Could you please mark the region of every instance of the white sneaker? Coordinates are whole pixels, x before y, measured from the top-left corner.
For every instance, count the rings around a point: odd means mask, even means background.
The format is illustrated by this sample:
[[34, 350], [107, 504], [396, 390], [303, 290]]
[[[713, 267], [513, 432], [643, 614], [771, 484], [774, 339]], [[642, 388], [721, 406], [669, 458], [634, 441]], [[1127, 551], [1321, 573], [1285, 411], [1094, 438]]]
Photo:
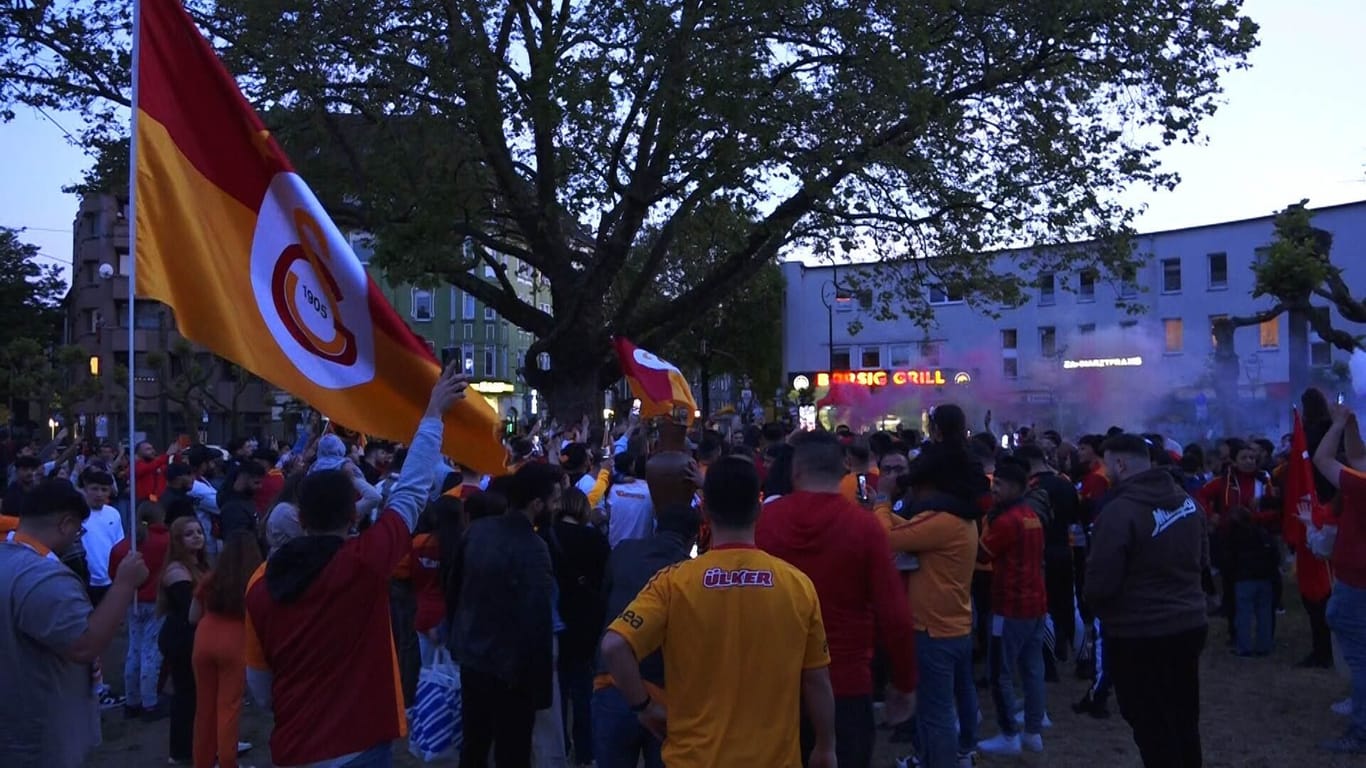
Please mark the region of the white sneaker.
[[1347, 717], [1353, 715], [1353, 707], [1351, 698], [1349, 697], [1341, 701], [1333, 703], [1330, 708], [1333, 713], [1342, 716]]
[[1004, 734], [1000, 734], [990, 739], [978, 742], [978, 750], [985, 754], [1001, 756], [1017, 756], [1022, 754], [1021, 738], [1019, 734], [1011, 736]]
[[977, 763], [977, 755], [975, 751], [969, 751], [965, 752], [960, 752], [957, 757], [956, 768], [975, 768]]
[[1020, 740], [1024, 750], [1037, 753], [1043, 752], [1043, 742], [1041, 734], [1032, 734], [1024, 733]]
[[[1053, 723], [1049, 715], [1045, 712], [1041, 725], [1042, 728], [1047, 729], [1053, 727]], [[1020, 711], [1015, 714], [1014, 720], [1017, 725], [1023, 726], [1025, 722], [1025, 715], [1023, 711]]]
[[238, 755], [245, 754], [253, 749], [253, 744], [249, 742], [239, 741], [237, 744]]

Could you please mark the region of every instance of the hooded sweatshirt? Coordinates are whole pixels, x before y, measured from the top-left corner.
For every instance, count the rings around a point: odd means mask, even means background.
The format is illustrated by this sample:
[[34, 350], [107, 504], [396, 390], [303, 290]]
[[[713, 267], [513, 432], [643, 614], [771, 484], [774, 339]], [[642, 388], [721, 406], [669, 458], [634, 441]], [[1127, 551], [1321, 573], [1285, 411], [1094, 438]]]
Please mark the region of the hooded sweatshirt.
[[1157, 466], [1119, 482], [1094, 527], [1085, 580], [1085, 600], [1103, 623], [1108, 636], [1123, 638], [1161, 637], [1195, 629], [1207, 625], [1205, 596], [1202, 586], [1202, 573], [1210, 566], [1206, 520], [1195, 501], [1185, 493], [1166, 470]]
[[936, 639], [964, 637], [970, 634], [972, 621], [971, 586], [978, 548], [977, 509], [972, 503], [944, 494], [937, 494], [910, 504], [907, 513], [911, 519], [892, 526], [888, 535], [893, 552], [913, 554], [918, 558], [919, 567], [906, 573], [909, 603], [914, 609], [914, 627]]
[[831, 658], [830, 677], [836, 698], [867, 696], [874, 691], [870, 667], [875, 644], [889, 652], [894, 683], [900, 691], [913, 691], [916, 681], [913, 620], [901, 580], [892, 563], [887, 534], [875, 516], [845, 499], [841, 494], [799, 491], [764, 505], [754, 534], [757, 547], [796, 566], [812, 580], [819, 598]]

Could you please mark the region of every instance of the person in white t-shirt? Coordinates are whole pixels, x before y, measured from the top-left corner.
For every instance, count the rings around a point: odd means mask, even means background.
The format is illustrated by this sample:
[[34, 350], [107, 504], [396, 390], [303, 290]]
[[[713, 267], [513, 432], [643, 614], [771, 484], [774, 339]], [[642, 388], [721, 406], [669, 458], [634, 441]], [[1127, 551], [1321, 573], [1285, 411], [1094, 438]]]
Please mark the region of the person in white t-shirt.
[[108, 504], [115, 482], [113, 476], [105, 470], [91, 467], [84, 470], [80, 477], [80, 485], [91, 511], [90, 517], [86, 520], [82, 539], [89, 576], [88, 586], [92, 605], [98, 606], [112, 584], [108, 568], [112, 548], [125, 537], [123, 522], [117, 509]]
[[187, 461], [191, 469], [193, 482], [186, 495], [195, 502], [196, 515], [205, 536], [205, 552], [211, 563], [215, 562], [220, 548], [220, 542], [212, 533], [219, 528], [213, 524], [218, 521], [219, 511], [217, 501], [218, 490], [208, 481], [208, 475], [212, 470], [214, 462], [222, 460], [222, 454], [216, 450], [201, 445], [192, 447], [188, 452]]
[[645, 476], [647, 458], [627, 453], [616, 456], [615, 465], [628, 474], [618, 477], [607, 494], [608, 540], [613, 549], [623, 540], [647, 538], [653, 535], [655, 524], [654, 508]]

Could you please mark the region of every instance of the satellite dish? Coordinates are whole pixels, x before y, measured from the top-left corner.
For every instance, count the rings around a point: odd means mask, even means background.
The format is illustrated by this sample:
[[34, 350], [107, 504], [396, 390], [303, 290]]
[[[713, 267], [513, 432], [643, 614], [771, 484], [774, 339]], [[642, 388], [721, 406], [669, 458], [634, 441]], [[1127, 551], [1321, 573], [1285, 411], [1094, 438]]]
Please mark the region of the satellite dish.
[[112, 265], [108, 263], [102, 263], [98, 269], [99, 276], [103, 279], [108, 279], [112, 277], [114, 273], [114, 270]]

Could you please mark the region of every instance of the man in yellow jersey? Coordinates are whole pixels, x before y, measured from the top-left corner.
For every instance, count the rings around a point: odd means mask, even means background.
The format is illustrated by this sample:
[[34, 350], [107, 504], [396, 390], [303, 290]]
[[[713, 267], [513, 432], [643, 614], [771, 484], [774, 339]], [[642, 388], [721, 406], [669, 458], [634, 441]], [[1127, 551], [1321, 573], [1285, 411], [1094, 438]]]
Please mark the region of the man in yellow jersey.
[[[711, 465], [704, 483], [705, 504], [712, 532], [712, 547], [707, 553], [661, 570], [608, 628], [602, 643], [603, 658], [617, 686], [645, 726], [663, 740], [663, 761], [671, 768], [745, 766], [800, 768], [799, 725], [803, 707], [814, 732], [815, 746], [808, 764], [812, 768], [835, 768], [834, 701], [828, 671], [829, 657], [818, 599], [812, 582], [796, 568], [755, 548], [753, 528], [759, 512], [759, 479], [751, 460], [728, 456]], [[639, 660], [662, 648], [668, 690], [668, 709], [651, 699], [640, 677]]]

